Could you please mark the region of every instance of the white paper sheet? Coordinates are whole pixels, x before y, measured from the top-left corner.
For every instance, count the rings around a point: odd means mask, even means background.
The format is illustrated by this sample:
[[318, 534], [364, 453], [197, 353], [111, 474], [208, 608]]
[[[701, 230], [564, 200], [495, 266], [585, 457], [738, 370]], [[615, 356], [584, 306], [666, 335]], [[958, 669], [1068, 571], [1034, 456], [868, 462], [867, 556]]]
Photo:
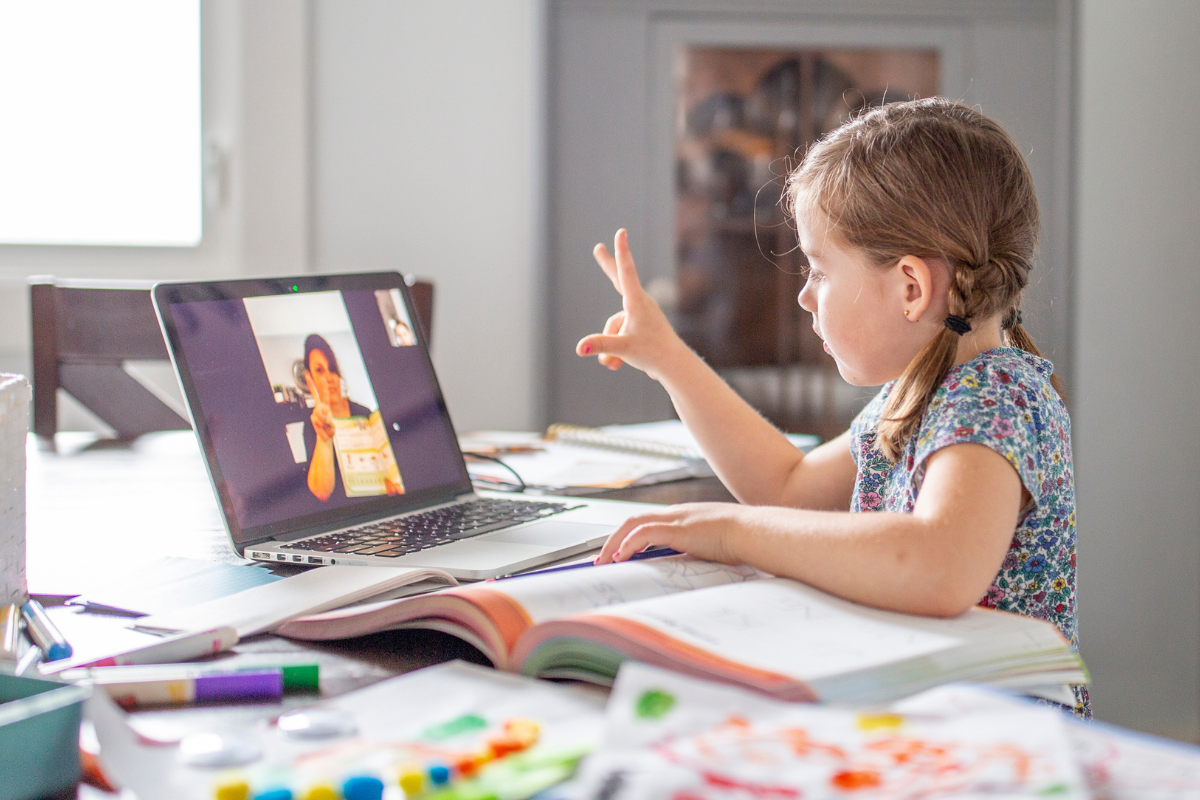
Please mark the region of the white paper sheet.
[[754, 797], [822, 799], [845, 798], [1030, 798], [1051, 796], [1065, 800], [1082, 800], [1089, 796], [1066, 735], [1065, 722], [1057, 712], [1013, 702], [972, 712], [922, 716], [879, 711], [866, 713], [804, 704], [778, 703], [741, 689], [702, 681], [634, 663], [623, 666], [607, 707], [604, 747], [585, 762], [574, 784], [551, 796], [615, 800], [684, 797], [700, 800]]

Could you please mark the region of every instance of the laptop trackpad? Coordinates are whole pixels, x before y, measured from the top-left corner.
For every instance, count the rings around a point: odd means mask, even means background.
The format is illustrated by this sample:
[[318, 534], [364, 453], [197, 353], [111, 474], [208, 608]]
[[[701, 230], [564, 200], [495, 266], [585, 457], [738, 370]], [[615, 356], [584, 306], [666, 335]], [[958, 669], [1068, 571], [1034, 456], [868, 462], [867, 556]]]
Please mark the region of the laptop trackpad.
[[547, 520], [480, 537], [489, 541], [529, 545], [541, 545], [551, 547], [567, 546], [605, 537], [614, 530], [615, 526]]

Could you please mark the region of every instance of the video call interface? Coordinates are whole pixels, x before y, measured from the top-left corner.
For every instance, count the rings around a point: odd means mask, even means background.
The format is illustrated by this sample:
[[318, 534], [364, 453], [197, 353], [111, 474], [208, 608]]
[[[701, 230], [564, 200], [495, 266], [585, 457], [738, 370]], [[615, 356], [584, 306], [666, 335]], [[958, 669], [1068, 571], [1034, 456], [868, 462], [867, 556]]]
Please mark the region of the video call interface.
[[199, 406], [192, 411], [204, 417], [238, 526], [247, 529], [415, 492], [466, 483], [467, 479], [448, 418], [443, 414], [434, 377], [417, 342], [412, 321], [398, 289], [350, 291], [327, 291], [172, 304], [170, 308]]

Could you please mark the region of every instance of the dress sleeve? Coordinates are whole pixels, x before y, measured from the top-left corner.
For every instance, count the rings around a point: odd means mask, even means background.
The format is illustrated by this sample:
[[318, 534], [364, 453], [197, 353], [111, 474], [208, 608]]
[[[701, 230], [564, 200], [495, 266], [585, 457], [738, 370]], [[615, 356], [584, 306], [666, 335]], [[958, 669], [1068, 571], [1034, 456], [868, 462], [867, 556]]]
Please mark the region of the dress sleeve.
[[936, 451], [955, 444], [968, 443], [982, 444], [1004, 457], [1014, 468], [1035, 502], [1041, 499], [1043, 493], [1038, 468], [1038, 442], [1039, 398], [1012, 375], [1002, 370], [986, 369], [968, 370], [940, 388], [932, 401], [921, 426], [915, 452], [916, 474], [923, 476], [925, 461]]

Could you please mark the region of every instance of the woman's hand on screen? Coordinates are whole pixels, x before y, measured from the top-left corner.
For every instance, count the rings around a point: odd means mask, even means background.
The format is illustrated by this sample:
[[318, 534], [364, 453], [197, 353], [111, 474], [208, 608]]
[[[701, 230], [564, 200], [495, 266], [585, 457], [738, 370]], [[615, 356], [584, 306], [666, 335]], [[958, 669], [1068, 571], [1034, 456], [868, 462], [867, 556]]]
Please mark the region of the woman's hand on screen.
[[329, 407], [322, 400], [311, 377], [306, 372], [305, 379], [309, 392], [314, 401], [314, 407], [310, 418], [316, 434], [318, 442], [332, 440], [334, 433], [333, 417]]
[[579, 356], [598, 356], [600, 363], [615, 371], [626, 362], [657, 380], [663, 367], [669, 364], [675, 350], [686, 347], [674, 331], [664, 313], [652, 297], [641, 287], [625, 229], [619, 229], [614, 244], [615, 256], [602, 244], [597, 244], [593, 251], [595, 259], [622, 298], [623, 309], [608, 319], [602, 333], [585, 336], [577, 345], [576, 351]]

